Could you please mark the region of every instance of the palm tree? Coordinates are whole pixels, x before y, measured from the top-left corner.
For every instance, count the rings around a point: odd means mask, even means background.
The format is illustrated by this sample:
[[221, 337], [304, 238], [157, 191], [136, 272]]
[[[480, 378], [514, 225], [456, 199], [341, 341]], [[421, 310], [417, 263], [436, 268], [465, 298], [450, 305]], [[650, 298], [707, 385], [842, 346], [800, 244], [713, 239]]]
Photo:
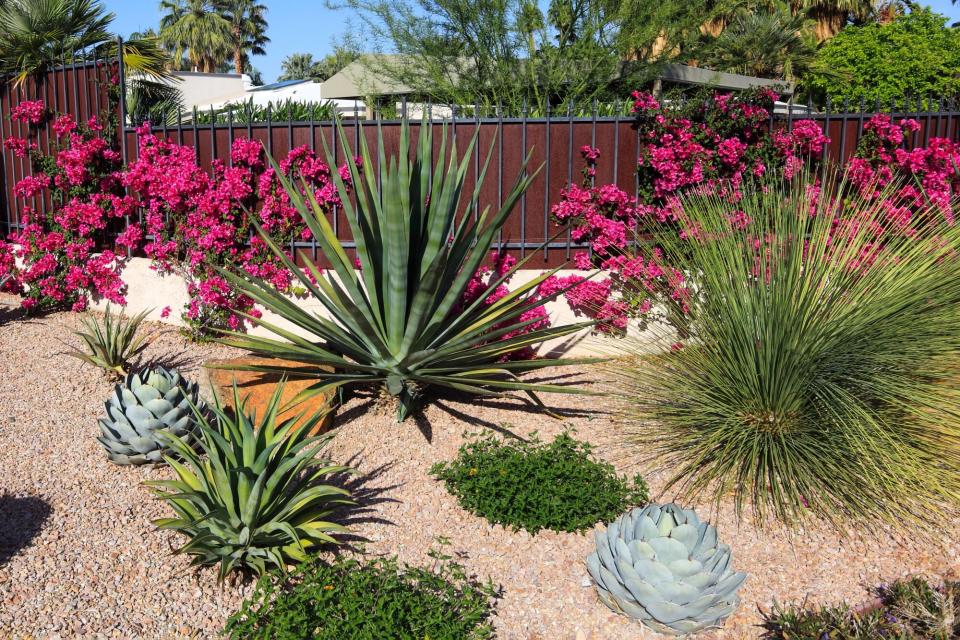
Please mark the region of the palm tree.
[[266, 6], [254, 0], [217, 0], [216, 5], [223, 16], [230, 24], [234, 69], [236, 73], [243, 73], [249, 62], [249, 55], [265, 55], [264, 46], [271, 40], [266, 36], [267, 24], [265, 14], [267, 10]]
[[320, 71], [318, 62], [314, 60], [312, 54], [306, 53], [293, 53], [285, 58], [281, 63], [282, 74], [278, 78], [279, 81], [299, 79], [312, 79], [318, 76]]
[[792, 9], [794, 14], [803, 13], [815, 21], [814, 30], [818, 44], [837, 35], [851, 18], [856, 19], [863, 19], [873, 11], [873, 0], [791, 0]]
[[193, 69], [205, 72], [212, 72], [233, 53], [231, 27], [230, 22], [220, 13], [215, 0], [162, 0], [160, 6], [163, 13], [160, 24], [160, 37], [162, 42], [174, 52], [174, 61], [179, 60], [186, 54]]
[[[98, 0], [8, 0], [0, 5], [0, 73], [13, 74], [14, 84], [21, 84], [31, 75], [41, 81], [46, 72], [64, 61], [73, 62], [86, 51], [102, 58], [114, 57], [121, 54], [126, 73], [132, 77], [131, 89], [137, 91], [145, 82], [159, 85], [170, 77], [167, 69], [169, 58], [154, 36], [133, 37], [123, 43], [122, 51], [117, 50], [117, 39], [107, 30], [115, 15], [107, 11]], [[168, 97], [179, 93], [167, 84]]]
[[815, 63], [816, 45], [805, 32], [807, 19], [801, 14], [792, 17], [786, 7], [779, 10], [750, 12], [745, 11], [735, 16], [722, 33], [714, 40], [702, 62], [705, 66], [717, 70], [744, 74], [757, 77], [794, 81]]

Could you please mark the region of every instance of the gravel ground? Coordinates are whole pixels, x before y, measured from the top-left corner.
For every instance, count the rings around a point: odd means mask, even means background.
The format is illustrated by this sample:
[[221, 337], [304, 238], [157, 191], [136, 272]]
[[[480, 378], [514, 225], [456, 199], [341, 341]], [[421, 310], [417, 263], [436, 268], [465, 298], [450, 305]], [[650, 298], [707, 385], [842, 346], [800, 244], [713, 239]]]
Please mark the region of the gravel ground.
[[[63, 354], [78, 342], [70, 332], [79, 327], [79, 316], [59, 313], [36, 320], [10, 320], [13, 297], [0, 297], [0, 520], [0, 637], [174, 638], [214, 636], [251, 587], [247, 584], [217, 585], [215, 571], [191, 569], [187, 558], [170, 556], [170, 548], [182, 542], [172, 533], [155, 531], [149, 520], [169, 514], [140, 483], [168, 475], [162, 468], [121, 468], [108, 462], [98, 442], [96, 421], [112, 385], [93, 369]], [[499, 639], [632, 639], [658, 636], [598, 604], [582, 562], [593, 546], [590, 535], [511, 532], [465, 512], [427, 472], [433, 463], [453, 458], [466, 433], [494, 429], [525, 436], [536, 430], [546, 440], [568, 427], [632, 474], [615, 442], [610, 421], [595, 398], [564, 397], [550, 402], [565, 417], [556, 421], [516, 400], [439, 399], [417, 420], [398, 425], [375, 409], [369, 396], [353, 398], [338, 414], [338, 431], [328, 451], [335, 460], [352, 464], [361, 472], [353, 487], [362, 507], [348, 518], [368, 554], [394, 554], [410, 564], [429, 564], [428, 552], [438, 537], [445, 536], [470, 572], [504, 587], [495, 620]], [[853, 529], [842, 539], [828, 530], [760, 531], [745, 523], [738, 526], [727, 505], [711, 517], [733, 550], [735, 567], [751, 574], [740, 592], [743, 603], [724, 629], [699, 638], [757, 638], [761, 613], [774, 601], [864, 601], [870, 587], [912, 573], [953, 577], [960, 569], [960, 521], [937, 524], [938, 540], [927, 543], [865, 537]], [[203, 360], [232, 355], [229, 349], [213, 345], [190, 345], [169, 327], [152, 325], [156, 333], [145, 356], [174, 365], [196, 380]], [[655, 471], [647, 476], [655, 497], [664, 481]]]

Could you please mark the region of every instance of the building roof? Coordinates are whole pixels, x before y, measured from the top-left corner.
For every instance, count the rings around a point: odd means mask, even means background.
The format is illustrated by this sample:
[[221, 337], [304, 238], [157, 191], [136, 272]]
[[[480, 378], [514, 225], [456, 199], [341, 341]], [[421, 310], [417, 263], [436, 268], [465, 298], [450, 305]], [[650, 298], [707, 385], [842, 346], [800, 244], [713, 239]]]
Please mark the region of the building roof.
[[305, 83], [310, 83], [314, 81], [308, 79], [290, 79], [265, 85], [250, 87], [249, 92], [258, 91], [266, 91], [278, 89]]
[[701, 85], [713, 87], [724, 90], [743, 90], [760, 87], [777, 88], [782, 95], [792, 95], [794, 88], [793, 83], [780, 80], [767, 79], [737, 74], [716, 71], [709, 69], [676, 64], [666, 64], [658, 77], [664, 81], [682, 84]]
[[364, 56], [348, 65], [324, 82], [322, 91], [324, 98], [334, 99], [339, 98], [362, 98], [368, 96], [391, 95], [406, 94], [411, 92], [410, 88], [376, 73], [375, 69], [380, 58], [387, 63], [396, 63], [396, 56], [378, 54]]

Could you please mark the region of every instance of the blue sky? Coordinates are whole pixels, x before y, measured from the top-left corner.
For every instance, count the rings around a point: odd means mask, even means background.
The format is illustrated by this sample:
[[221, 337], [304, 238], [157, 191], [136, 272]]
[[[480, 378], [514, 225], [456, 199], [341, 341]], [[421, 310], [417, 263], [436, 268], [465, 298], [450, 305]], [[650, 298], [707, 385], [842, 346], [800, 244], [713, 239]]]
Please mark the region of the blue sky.
[[[264, 0], [268, 8], [269, 36], [271, 40], [267, 47], [267, 55], [253, 57], [253, 64], [262, 72], [265, 83], [274, 81], [280, 73], [281, 61], [291, 53], [300, 52], [312, 53], [316, 59], [330, 51], [332, 40], [360, 25], [347, 23], [350, 14], [346, 11], [331, 11], [323, 7], [322, 0]], [[135, 31], [157, 26], [159, 22], [159, 2], [151, 0], [105, 0], [104, 4], [117, 15], [112, 28], [123, 36]], [[932, 0], [928, 3], [937, 11], [948, 16], [952, 22], [960, 20], [960, 5], [953, 5], [950, 0]]]
[[[267, 45], [267, 55], [252, 57], [253, 65], [261, 71], [265, 82], [272, 82], [280, 75], [281, 61], [292, 53], [301, 52], [312, 53], [316, 59], [332, 50], [331, 41], [353, 28], [345, 22], [351, 14], [347, 11], [331, 11], [324, 8], [322, 0], [261, 0], [268, 8], [267, 19], [269, 24], [268, 35], [272, 41]], [[152, 27], [157, 28], [160, 17], [159, 0], [104, 0], [104, 5], [117, 16], [111, 29], [122, 35]]]

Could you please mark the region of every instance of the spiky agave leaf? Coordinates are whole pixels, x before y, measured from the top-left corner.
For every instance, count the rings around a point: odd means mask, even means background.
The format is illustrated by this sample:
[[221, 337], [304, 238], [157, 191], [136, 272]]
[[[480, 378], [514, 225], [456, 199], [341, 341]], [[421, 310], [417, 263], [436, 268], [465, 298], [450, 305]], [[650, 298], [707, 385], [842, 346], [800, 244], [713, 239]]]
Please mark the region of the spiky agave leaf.
[[92, 365], [103, 369], [116, 378], [127, 374], [130, 361], [146, 349], [146, 336], [137, 336], [137, 331], [150, 310], [145, 310], [125, 321], [121, 313], [114, 315], [108, 302], [102, 324], [93, 316], [81, 320], [87, 332], [78, 331], [74, 333], [86, 343], [87, 351], [73, 350], [67, 354]]
[[[696, 233], [681, 241], [675, 228], [657, 227], [653, 237], [690, 280], [690, 312], [682, 329], [690, 336], [683, 349], [669, 350], [677, 334], [661, 331], [662, 353], [650, 355], [649, 345], [626, 342], [633, 354], [608, 368], [620, 398], [629, 437], [638, 449], [672, 472], [671, 485], [687, 498], [732, 496], [739, 515], [749, 506], [758, 524], [772, 517], [790, 523], [817, 516], [846, 529], [851, 520], [881, 520], [896, 526], [929, 522], [960, 503], [960, 394], [957, 390], [960, 349], [960, 226], [943, 222], [944, 213], [934, 206], [920, 207], [906, 230], [881, 202], [899, 192], [897, 183], [880, 190], [879, 197], [867, 199], [838, 175], [822, 176], [822, 193], [808, 188], [812, 176], [800, 176], [792, 184], [777, 177], [745, 188], [742, 201], [735, 205], [717, 196], [696, 193], [683, 199], [683, 209]], [[750, 221], [742, 231], [732, 228], [730, 217], [735, 207]]]
[[[458, 308], [469, 280], [484, 261], [495, 238], [533, 178], [523, 166], [501, 209], [477, 211], [480, 190], [492, 152], [488, 155], [471, 196], [463, 195], [463, 184], [476, 141], [475, 134], [461, 157], [454, 138], [449, 146], [444, 126], [436, 164], [431, 166], [433, 144], [432, 127], [422, 123], [414, 154], [410, 154], [410, 125], [405, 121], [401, 126], [398, 156], [387, 157], [382, 135], [378, 135], [377, 170], [362, 135], [359, 150], [362, 165], [348, 164], [356, 203], [338, 172], [332, 172], [355, 243], [359, 274], [309, 188], [303, 192], [277, 169], [284, 187], [332, 268], [324, 275], [304, 256], [305, 269], [299, 267], [257, 226], [265, 242], [331, 316], [326, 318], [301, 309], [260, 278], [221, 271], [238, 289], [309, 336], [305, 339], [259, 318], [250, 320], [274, 334], [275, 338], [234, 334], [224, 342], [261, 355], [317, 364], [318, 383], [303, 396], [343, 384], [377, 382], [399, 400], [398, 420], [405, 419], [412, 407], [416, 389], [436, 385], [484, 395], [521, 390], [539, 403], [538, 392], [575, 393], [583, 391], [564, 386], [521, 382], [516, 373], [587, 360], [545, 360], [529, 362], [500, 362], [509, 352], [588, 328], [592, 322], [537, 329], [503, 340], [495, 339], [534, 322], [523, 315], [564, 293], [564, 289], [540, 300], [534, 295], [539, 284], [555, 272], [549, 272], [513, 290], [494, 305], [484, 306], [483, 301], [526, 262], [522, 261], [502, 277], [493, 279], [487, 290], [466, 308]], [[342, 146], [353, 156], [342, 128], [338, 127]], [[334, 366], [337, 373], [324, 373], [319, 366]], [[258, 368], [285, 373], [285, 367]], [[334, 167], [333, 156], [327, 148], [327, 158]], [[302, 376], [303, 366], [293, 367]]]
[[273, 567], [285, 570], [287, 564], [303, 561], [311, 550], [324, 543], [336, 543], [334, 535], [347, 531], [344, 526], [325, 520], [338, 505], [351, 504], [347, 490], [318, 482], [324, 477], [351, 470], [316, 456], [329, 440], [329, 436], [308, 436], [311, 429], [324, 417], [319, 411], [297, 426], [304, 412], [278, 423], [279, 406], [283, 383], [278, 384], [261, 418], [247, 411], [246, 398], [241, 400], [236, 384], [233, 389], [235, 412], [230, 412], [216, 400], [211, 419], [197, 410], [199, 450], [174, 435], [167, 438], [171, 450], [177, 455], [164, 457], [178, 477], [174, 480], [147, 482], [157, 497], [168, 502], [177, 517], [155, 520], [155, 526], [180, 532], [190, 539], [175, 552], [191, 554], [195, 565], [219, 565], [221, 580], [233, 569], [246, 569], [261, 574]]

